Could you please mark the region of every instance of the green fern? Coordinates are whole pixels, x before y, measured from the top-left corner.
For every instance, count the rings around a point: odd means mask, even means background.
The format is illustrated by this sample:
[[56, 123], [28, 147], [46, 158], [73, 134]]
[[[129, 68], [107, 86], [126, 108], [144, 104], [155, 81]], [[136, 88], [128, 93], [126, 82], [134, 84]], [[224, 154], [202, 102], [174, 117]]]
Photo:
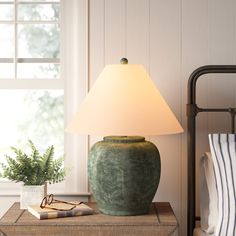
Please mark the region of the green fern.
[[1, 163], [2, 169], [2, 173], [0, 173], [0, 177], [7, 178], [10, 180], [17, 182], [22, 182], [26, 185], [42, 185], [47, 181], [50, 183], [56, 183], [60, 182], [64, 180], [66, 174], [65, 170], [63, 166], [64, 158], [53, 159], [54, 153], [54, 147], [52, 146], [48, 147], [44, 154], [40, 156], [39, 152], [31, 140], [29, 140], [29, 145], [31, 149], [31, 156], [26, 154], [21, 150], [11, 146], [11, 148], [15, 154], [15, 158], [5, 155], [7, 164]]

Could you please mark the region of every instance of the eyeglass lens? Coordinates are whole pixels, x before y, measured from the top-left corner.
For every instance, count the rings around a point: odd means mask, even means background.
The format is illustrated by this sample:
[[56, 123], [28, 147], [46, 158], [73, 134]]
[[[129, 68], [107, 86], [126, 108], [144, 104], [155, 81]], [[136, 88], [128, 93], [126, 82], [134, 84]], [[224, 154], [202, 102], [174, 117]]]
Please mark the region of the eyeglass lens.
[[49, 205], [53, 202], [54, 198], [53, 194], [50, 194], [47, 198], [47, 204]]
[[44, 208], [46, 206], [47, 202], [47, 197], [44, 197], [40, 205], [41, 208]]

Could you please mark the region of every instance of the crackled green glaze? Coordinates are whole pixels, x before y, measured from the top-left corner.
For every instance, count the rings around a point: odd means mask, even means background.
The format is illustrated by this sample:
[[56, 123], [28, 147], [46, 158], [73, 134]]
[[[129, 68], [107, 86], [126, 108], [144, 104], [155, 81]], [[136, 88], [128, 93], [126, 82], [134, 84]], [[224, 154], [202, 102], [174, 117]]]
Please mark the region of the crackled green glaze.
[[89, 180], [92, 192], [101, 212], [105, 214], [114, 215], [138, 215], [148, 213], [150, 205], [159, 184], [161, 167], [159, 151], [153, 143], [144, 140], [145, 138], [137, 136], [109, 136], [104, 138], [104, 140], [96, 143], [92, 147], [89, 155], [88, 168]]

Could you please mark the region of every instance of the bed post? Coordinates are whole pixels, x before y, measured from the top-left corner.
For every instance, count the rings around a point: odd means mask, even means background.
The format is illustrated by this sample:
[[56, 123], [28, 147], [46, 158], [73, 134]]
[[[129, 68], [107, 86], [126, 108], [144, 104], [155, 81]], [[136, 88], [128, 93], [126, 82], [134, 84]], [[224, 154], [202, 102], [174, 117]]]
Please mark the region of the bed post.
[[234, 133], [235, 131], [235, 122], [236, 108], [199, 108], [196, 103], [196, 84], [199, 77], [205, 74], [216, 73], [236, 73], [236, 65], [209, 65], [200, 67], [193, 72], [190, 76], [188, 82], [187, 115], [187, 126], [188, 130], [187, 135], [187, 144], [188, 148], [187, 153], [188, 157], [187, 161], [188, 175], [188, 210], [187, 208], [188, 213], [187, 218], [188, 216], [188, 224], [187, 235], [192, 236], [195, 225], [196, 214], [195, 213], [196, 209], [195, 208], [195, 203], [196, 185], [195, 181], [196, 175], [195, 169], [196, 161], [196, 117], [199, 112], [228, 112], [231, 116], [231, 132]]
[[187, 234], [188, 236], [192, 236], [193, 234], [193, 230], [195, 227], [195, 175], [196, 177], [195, 170], [195, 149], [196, 139], [195, 135], [196, 125], [196, 116], [197, 112], [195, 108], [196, 108], [196, 104], [194, 102], [192, 97], [193, 91], [193, 80], [189, 80], [188, 87], [188, 94], [187, 115], [187, 130], [188, 128], [187, 137], [188, 148], [187, 150], [188, 158], [187, 162], [188, 174], [188, 192], [187, 190], [188, 196], [188, 202], [187, 206], [188, 212], [188, 225]]

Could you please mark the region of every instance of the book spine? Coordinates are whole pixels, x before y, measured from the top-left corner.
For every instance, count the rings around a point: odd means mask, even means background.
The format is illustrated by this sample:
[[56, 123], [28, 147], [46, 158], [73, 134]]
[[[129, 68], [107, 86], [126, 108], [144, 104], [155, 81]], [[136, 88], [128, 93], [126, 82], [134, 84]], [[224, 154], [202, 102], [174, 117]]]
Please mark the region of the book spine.
[[40, 220], [47, 219], [58, 218], [69, 217], [85, 215], [89, 215], [93, 214], [93, 211], [91, 210], [86, 209], [82, 210], [81, 209], [79, 210], [61, 211], [53, 212], [44, 212], [46, 213], [42, 212], [40, 214]]

